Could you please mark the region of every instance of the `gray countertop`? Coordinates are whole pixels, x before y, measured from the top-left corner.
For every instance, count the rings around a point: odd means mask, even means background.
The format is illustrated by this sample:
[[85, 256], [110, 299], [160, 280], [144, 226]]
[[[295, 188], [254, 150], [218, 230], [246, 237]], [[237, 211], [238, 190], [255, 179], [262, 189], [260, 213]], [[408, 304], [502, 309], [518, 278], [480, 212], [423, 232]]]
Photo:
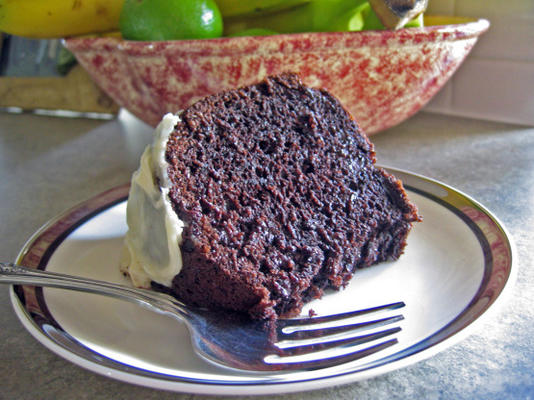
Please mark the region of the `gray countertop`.
[[[372, 137], [380, 164], [404, 169], [442, 181], [475, 198], [495, 214], [510, 232], [517, 246], [517, 280], [508, 299], [465, 340], [425, 361], [372, 379], [342, 386], [278, 396], [263, 396], [258, 398], [311, 399], [523, 399], [534, 398], [534, 280], [534, 128], [424, 113], [420, 113], [404, 123]], [[149, 128], [123, 111], [118, 119], [110, 121], [59, 118], [31, 115], [0, 114], [0, 252], [2, 261], [13, 261], [28, 238], [47, 221], [63, 211], [105, 190], [126, 182], [137, 167], [141, 152], [151, 137]], [[39, 343], [25, 330], [13, 311], [7, 286], [0, 286], [0, 399], [124, 399], [128, 398], [163, 399], [201, 399], [207, 396], [165, 392], [113, 380], [78, 367], [54, 354]]]

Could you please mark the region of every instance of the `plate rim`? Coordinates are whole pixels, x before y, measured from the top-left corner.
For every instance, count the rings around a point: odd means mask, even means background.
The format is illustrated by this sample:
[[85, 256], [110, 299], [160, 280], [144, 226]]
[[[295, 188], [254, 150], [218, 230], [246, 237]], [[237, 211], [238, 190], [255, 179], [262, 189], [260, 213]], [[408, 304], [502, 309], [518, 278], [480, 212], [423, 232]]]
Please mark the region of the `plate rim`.
[[[30, 315], [16, 292], [16, 288], [22, 285], [10, 285], [10, 297], [15, 313], [23, 325], [38, 342], [61, 357], [87, 370], [128, 383], [159, 389], [200, 394], [241, 395], [285, 393], [307, 391], [364, 380], [393, 371], [426, 359], [454, 345], [465, 338], [499, 308], [495, 304], [503, 304], [516, 280], [516, 249], [513, 239], [499, 219], [485, 207], [470, 196], [442, 182], [409, 171], [386, 166], [381, 166], [388, 172], [400, 179], [408, 190], [419, 192], [435, 201], [438, 197], [406, 183], [410, 180], [431, 185], [457, 197], [472, 205], [491, 221], [500, 232], [509, 253], [508, 273], [499, 291], [490, 303], [477, 312], [468, 323], [453, 332], [449, 336], [409, 354], [375, 366], [364, 369], [360, 367], [353, 370], [339, 372], [330, 376], [321, 376], [309, 379], [304, 378], [291, 381], [235, 382], [201, 380], [197, 382], [193, 379], [175, 376], [169, 377], [153, 372], [148, 375], [140, 374], [137, 367], [130, 367], [123, 370], [101, 364], [77, 354], [58, 344], [46, 334]], [[95, 201], [100, 202], [105, 198], [110, 198], [114, 201], [105, 201], [103, 206], [95, 208], [64, 232], [64, 238], [80, 225], [126, 199], [129, 182], [98, 194], [70, 208], [51, 219], [35, 232], [26, 242], [18, 254], [16, 262], [21, 263], [39, 237], [58, 222]], [[469, 307], [470, 302], [464, 310], [452, 321], [430, 336], [434, 336], [450, 325]], [[51, 255], [55, 249], [47, 248]], [[46, 255], [42, 255], [46, 266]], [[481, 283], [477, 292], [479, 293], [483, 284]], [[428, 339], [424, 337], [418, 344]], [[124, 191], [123, 197], [118, 195]], [[448, 210], [454, 209], [451, 205]]]

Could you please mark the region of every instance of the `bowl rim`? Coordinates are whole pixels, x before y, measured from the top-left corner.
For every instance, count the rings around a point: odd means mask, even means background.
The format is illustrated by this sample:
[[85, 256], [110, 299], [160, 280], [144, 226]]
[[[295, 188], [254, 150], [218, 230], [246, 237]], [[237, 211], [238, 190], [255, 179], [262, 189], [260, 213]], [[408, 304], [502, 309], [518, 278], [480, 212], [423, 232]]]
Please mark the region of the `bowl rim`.
[[[419, 28], [405, 28], [394, 31], [386, 30], [377, 30], [346, 32], [329, 32], [289, 33], [270, 36], [247, 36], [165, 41], [129, 41], [116, 36], [92, 37], [75, 37], [63, 39], [63, 43], [72, 53], [95, 52], [114, 52], [118, 51], [133, 56], [155, 56], [170, 52], [174, 54], [221, 55], [225, 56], [255, 53], [287, 53], [317, 51], [336, 51], [342, 49], [369, 47], [384, 47], [412, 45], [448, 41], [464, 40], [479, 36], [489, 28], [490, 22], [483, 18], [454, 17], [446, 16], [446, 20], [457, 19], [459, 23], [443, 25], [431, 25]], [[440, 16], [430, 16], [438, 21]]]

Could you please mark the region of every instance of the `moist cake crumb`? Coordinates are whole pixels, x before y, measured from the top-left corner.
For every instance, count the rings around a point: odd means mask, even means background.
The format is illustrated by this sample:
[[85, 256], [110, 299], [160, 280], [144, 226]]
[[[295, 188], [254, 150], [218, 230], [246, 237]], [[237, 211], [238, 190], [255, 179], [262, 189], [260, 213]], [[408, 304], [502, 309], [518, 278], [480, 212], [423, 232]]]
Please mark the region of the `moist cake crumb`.
[[129, 230], [125, 241], [127, 249], [125, 267], [136, 285], [151, 285], [156, 290], [168, 292], [190, 305], [248, 313], [252, 318], [263, 319], [297, 315], [307, 301], [321, 297], [326, 289], [339, 290], [345, 286], [357, 270], [387, 260], [395, 260], [402, 254], [412, 223], [420, 220], [415, 206], [410, 203], [400, 181], [376, 165], [373, 145], [336, 98], [324, 90], [307, 87], [292, 73], [267, 78], [260, 83], [207, 97], [176, 115], [167, 115], [156, 130], [155, 141], [143, 154], [140, 168], [133, 177], [127, 211]]
[[184, 111], [167, 144], [168, 174], [172, 184], [169, 196], [176, 212], [185, 225], [181, 249], [184, 267], [172, 282], [172, 290], [176, 296], [193, 305], [249, 312], [255, 319], [297, 314], [306, 302], [322, 296], [325, 288], [341, 289], [357, 270], [382, 261], [397, 259], [402, 253], [411, 224], [419, 219], [415, 207], [408, 201], [400, 181], [376, 166], [373, 146], [354, 120], [334, 97], [325, 91], [304, 86], [294, 74], [269, 77], [261, 83], [206, 98]]

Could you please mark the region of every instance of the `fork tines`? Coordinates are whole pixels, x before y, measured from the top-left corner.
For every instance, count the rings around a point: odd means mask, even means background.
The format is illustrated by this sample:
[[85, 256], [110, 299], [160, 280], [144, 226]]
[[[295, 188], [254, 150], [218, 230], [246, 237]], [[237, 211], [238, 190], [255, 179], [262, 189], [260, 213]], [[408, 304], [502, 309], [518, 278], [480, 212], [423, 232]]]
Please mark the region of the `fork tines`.
[[[278, 342], [274, 345], [279, 349], [276, 355], [268, 356], [264, 361], [270, 364], [278, 364], [284, 369], [316, 369], [360, 359], [396, 344], [399, 340], [389, 337], [401, 331], [400, 326], [379, 329], [398, 322], [404, 319], [401, 313], [369, 320], [369, 316], [381, 313], [394, 311], [406, 306], [402, 301], [381, 306], [345, 313], [320, 317], [279, 320], [277, 330]], [[362, 322], [363, 317], [367, 319]]]

